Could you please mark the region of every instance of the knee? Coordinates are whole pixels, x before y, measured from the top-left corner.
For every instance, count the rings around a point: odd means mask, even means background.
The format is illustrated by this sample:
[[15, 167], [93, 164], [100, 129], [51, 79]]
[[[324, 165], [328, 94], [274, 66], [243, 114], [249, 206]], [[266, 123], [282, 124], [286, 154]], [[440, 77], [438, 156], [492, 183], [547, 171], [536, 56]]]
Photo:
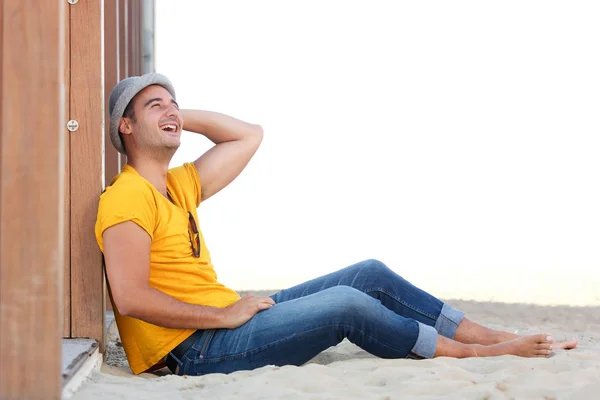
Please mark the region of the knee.
[[374, 299], [368, 295], [354, 288], [347, 286], [337, 286], [326, 290], [326, 295], [322, 300], [327, 310], [326, 312], [331, 318], [338, 319], [347, 319], [348, 317], [352, 317], [362, 315], [370, 311], [370, 307], [372, 307]]
[[393, 273], [389, 267], [381, 261], [374, 259], [369, 259], [362, 262], [362, 271], [369, 274], [378, 275], [383, 275]]

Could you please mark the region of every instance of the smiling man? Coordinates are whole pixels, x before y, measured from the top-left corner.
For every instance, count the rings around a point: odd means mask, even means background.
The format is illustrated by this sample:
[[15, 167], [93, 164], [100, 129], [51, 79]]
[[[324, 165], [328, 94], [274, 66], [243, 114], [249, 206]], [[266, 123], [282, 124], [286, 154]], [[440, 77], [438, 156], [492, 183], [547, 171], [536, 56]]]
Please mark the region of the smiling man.
[[[199, 110], [180, 110], [172, 83], [163, 75], [153, 73], [120, 81], [112, 90], [109, 101], [111, 142], [120, 153], [127, 155], [127, 163], [101, 196], [95, 230], [97, 241], [104, 255], [111, 300], [121, 338], [132, 371], [137, 374], [166, 366], [175, 374], [225, 373], [269, 365], [300, 365], [346, 338], [372, 354], [384, 358], [478, 357], [511, 354], [526, 357], [547, 357], [555, 349], [574, 348], [577, 341], [556, 343], [548, 334], [520, 336], [483, 327], [465, 318], [463, 313], [409, 283], [379, 261], [367, 260], [272, 295], [242, 297], [219, 282], [201, 232], [196, 211], [200, 204], [225, 187], [240, 174], [258, 149], [263, 136], [261, 127], [218, 113]], [[169, 163], [179, 146], [182, 129], [204, 135], [216, 145], [191, 163], [169, 170]], [[249, 272], [260, 263], [248, 259]]]

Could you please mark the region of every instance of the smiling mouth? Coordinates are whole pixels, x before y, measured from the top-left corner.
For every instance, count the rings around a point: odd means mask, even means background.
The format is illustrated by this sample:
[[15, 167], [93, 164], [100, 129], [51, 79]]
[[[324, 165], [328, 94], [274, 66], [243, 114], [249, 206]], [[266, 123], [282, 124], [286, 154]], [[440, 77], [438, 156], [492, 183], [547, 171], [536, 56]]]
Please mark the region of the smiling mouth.
[[179, 127], [175, 124], [166, 124], [159, 127], [160, 129], [166, 132], [174, 133], [177, 132], [178, 128]]

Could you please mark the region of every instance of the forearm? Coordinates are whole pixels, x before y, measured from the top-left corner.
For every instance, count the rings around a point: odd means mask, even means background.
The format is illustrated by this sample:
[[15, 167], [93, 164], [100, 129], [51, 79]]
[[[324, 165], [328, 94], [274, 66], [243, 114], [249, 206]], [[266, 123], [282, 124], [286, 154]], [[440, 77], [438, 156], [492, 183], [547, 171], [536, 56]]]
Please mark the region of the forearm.
[[224, 309], [198, 305], [182, 302], [152, 287], [132, 291], [133, 295], [121, 304], [128, 304], [127, 308], [123, 309], [125, 315], [142, 320], [149, 323], [167, 328], [184, 329], [207, 329], [220, 328], [226, 326]]
[[251, 139], [260, 139], [262, 136], [262, 129], [259, 125], [251, 124], [227, 115], [215, 112], [200, 110], [181, 110], [180, 114], [183, 120], [183, 129], [191, 132], [203, 134], [205, 136], [215, 144], [240, 140]]

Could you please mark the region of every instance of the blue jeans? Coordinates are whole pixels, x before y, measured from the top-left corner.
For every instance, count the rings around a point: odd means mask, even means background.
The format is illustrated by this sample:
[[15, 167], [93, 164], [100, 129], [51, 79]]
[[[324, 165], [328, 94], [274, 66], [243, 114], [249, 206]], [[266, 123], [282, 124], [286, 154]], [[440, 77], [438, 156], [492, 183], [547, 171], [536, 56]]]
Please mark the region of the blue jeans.
[[235, 329], [206, 329], [179, 361], [178, 375], [202, 375], [212, 373], [229, 373], [240, 370], [248, 370], [270, 365], [302, 365], [324, 350], [339, 343], [345, 338], [373, 355], [383, 358], [432, 358], [435, 352], [438, 334], [452, 339], [464, 314], [409, 283], [377, 260], [367, 260], [338, 271], [279, 292], [271, 296], [276, 303], [272, 308], [258, 313], [245, 324]]

